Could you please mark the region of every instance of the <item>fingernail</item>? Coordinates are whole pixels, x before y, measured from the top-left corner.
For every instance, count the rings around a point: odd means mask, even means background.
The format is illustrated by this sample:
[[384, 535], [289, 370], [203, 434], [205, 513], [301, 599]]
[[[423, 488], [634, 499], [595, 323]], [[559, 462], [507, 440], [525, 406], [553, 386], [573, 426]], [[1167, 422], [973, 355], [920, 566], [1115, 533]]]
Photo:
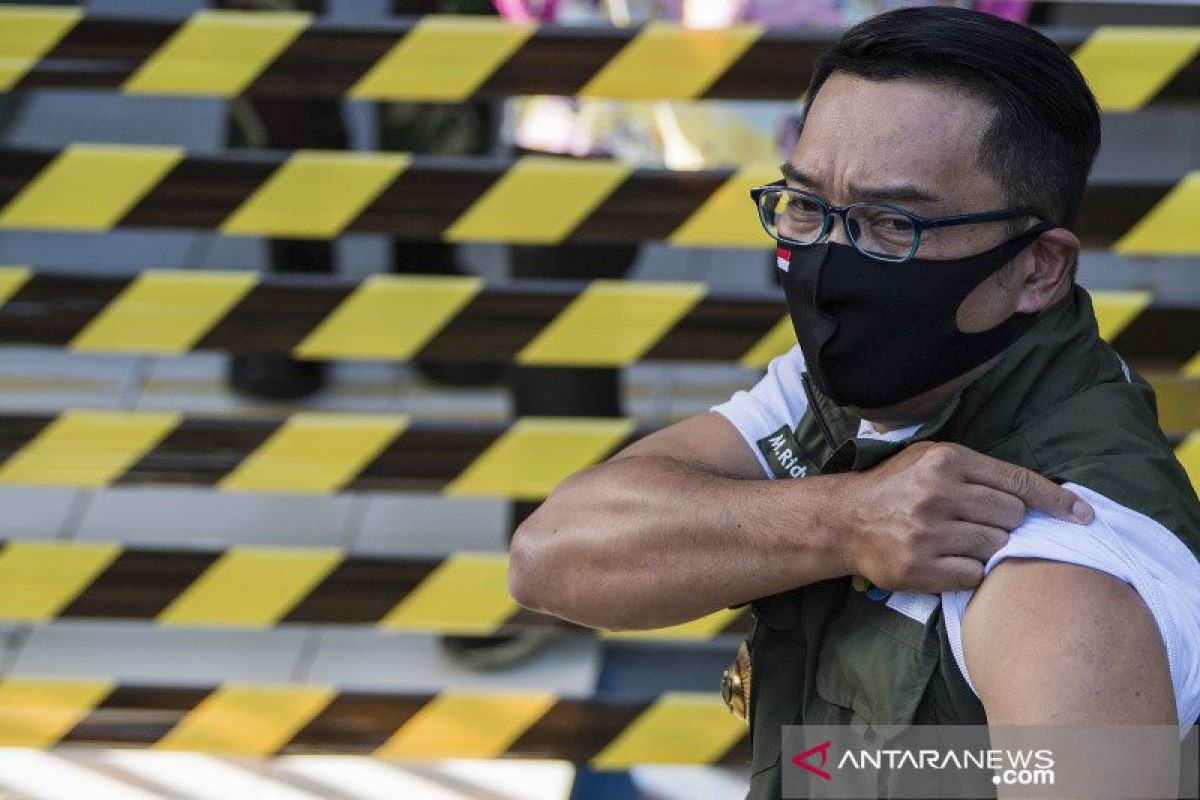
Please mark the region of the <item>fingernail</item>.
[[1094, 513], [1090, 506], [1081, 500], [1077, 500], [1072, 507], [1072, 514], [1076, 521], [1083, 524], [1088, 524], [1094, 520]]

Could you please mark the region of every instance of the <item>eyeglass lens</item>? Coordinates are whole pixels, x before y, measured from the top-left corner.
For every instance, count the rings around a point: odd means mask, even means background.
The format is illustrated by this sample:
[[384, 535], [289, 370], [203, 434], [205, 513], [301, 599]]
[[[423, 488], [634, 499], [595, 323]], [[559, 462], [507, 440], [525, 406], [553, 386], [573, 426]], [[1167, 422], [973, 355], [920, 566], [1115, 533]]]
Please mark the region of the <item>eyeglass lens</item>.
[[[892, 259], [906, 259], [912, 252], [917, 231], [911, 219], [886, 206], [865, 204], [856, 206], [846, 213], [847, 233], [855, 246], [866, 253]], [[763, 191], [759, 204], [764, 225], [773, 237], [786, 239], [801, 244], [808, 244], [818, 241], [830, 226], [825, 208], [813, 198], [803, 193], [782, 188]]]

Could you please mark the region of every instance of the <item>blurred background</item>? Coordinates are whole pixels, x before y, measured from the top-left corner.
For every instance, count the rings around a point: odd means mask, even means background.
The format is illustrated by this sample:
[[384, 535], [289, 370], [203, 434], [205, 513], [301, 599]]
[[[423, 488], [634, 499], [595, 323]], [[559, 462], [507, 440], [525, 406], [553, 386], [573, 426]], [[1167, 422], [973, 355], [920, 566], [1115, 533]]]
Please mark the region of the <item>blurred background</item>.
[[[735, 610], [669, 629], [620, 635], [572, 627], [518, 608], [505, 590], [506, 550], [513, 530], [560, 479], [650, 431], [706, 409], [756, 381], [768, 360], [794, 343], [773, 277], [773, 254], [744, 190], [773, 179], [789, 148], [813, 58], [846, 26], [903, 3], [880, 0], [441, 0], [223, 2], [100, 0], [83, 3], [0, 4], [0, 538], [0, 798], [741, 798], [748, 784], [745, 727], [725, 710], [717, 685], [749, 622]], [[1096, 294], [1103, 334], [1156, 385], [1164, 427], [1197, 482], [1200, 475], [1200, 201], [1200, 7], [1192, 3], [980, 1], [964, 4], [1040, 27], [1074, 55], [1104, 107], [1104, 143], [1083, 208], [1081, 282]]]

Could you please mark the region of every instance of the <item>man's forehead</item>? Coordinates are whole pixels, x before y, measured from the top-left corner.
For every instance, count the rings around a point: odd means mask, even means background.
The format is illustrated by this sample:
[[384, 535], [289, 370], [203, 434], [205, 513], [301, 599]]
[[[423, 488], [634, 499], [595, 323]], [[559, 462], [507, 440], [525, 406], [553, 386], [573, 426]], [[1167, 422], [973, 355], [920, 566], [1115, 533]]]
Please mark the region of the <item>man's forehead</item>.
[[865, 188], [893, 184], [915, 187], [928, 194], [941, 195], [961, 181], [992, 183], [976, 162], [980, 141], [995, 111], [981, 100], [947, 85], [903, 79], [876, 81], [836, 72], [820, 89], [809, 108], [801, 138], [789, 162], [795, 170], [814, 179], [836, 183], [836, 190], [847, 191], [851, 182]]

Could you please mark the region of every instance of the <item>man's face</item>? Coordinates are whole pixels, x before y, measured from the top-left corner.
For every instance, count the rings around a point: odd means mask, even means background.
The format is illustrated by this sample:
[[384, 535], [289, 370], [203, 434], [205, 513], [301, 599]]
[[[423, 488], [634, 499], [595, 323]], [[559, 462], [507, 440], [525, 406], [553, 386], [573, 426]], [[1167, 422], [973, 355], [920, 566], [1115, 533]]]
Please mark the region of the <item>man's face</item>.
[[[995, 111], [982, 101], [950, 86], [904, 80], [872, 81], [843, 73], [834, 73], [820, 89], [809, 110], [800, 139], [784, 171], [789, 185], [815, 193], [839, 207], [862, 201], [878, 201], [900, 206], [926, 218], [1007, 208], [1009, 201], [1002, 187], [977, 164], [978, 147]], [[1033, 264], [1029, 249], [1016, 259], [1013, 283], [991, 275], [970, 293], [956, 312], [958, 325], [963, 332], [985, 331], [1008, 319], [1020, 304], [1022, 277]], [[989, 250], [1011, 236], [1010, 222], [1004, 221], [925, 230], [916, 257], [927, 259], [957, 259]], [[829, 241], [850, 244], [840, 220], [835, 220]], [[901, 280], [905, 264], [896, 264], [897, 280]]]
[[[834, 73], [820, 89], [808, 113], [802, 134], [790, 161], [789, 185], [812, 191], [837, 206], [872, 200], [895, 204], [927, 218], [999, 209], [1009, 205], [1004, 190], [975, 163], [981, 138], [994, 113], [987, 104], [952, 87], [903, 80], [871, 81], [843, 73]], [[986, 250], [1006, 238], [1007, 223], [1000, 222], [924, 231], [917, 257], [941, 259], [962, 257]], [[832, 231], [831, 241], [849, 244], [839, 223]]]

